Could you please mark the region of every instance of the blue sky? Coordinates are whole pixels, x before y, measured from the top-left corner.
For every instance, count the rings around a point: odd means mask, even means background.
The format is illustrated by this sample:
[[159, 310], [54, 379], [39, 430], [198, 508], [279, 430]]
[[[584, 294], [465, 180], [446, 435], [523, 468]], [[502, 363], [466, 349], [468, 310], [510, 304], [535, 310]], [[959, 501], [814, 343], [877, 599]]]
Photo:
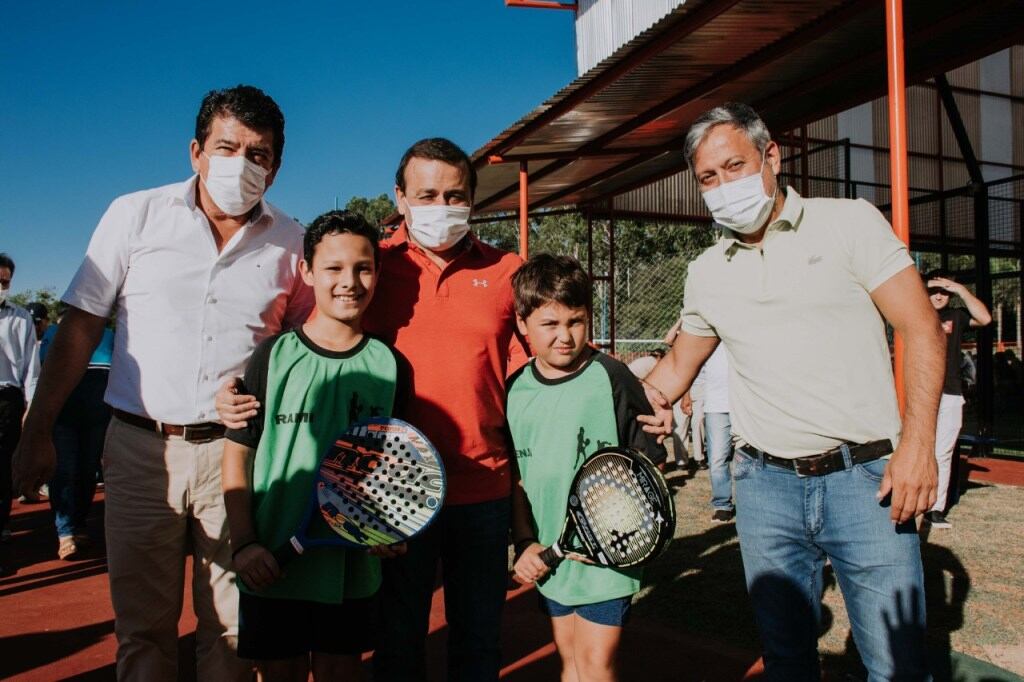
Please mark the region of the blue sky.
[[416, 139], [436, 135], [448, 136], [471, 152], [575, 78], [572, 12], [504, 8], [503, 0], [331, 0], [287, 3], [276, 0], [205, 3], [79, 1], [5, 3], [0, 38], [0, 247], [17, 261], [13, 292], [52, 286], [60, 295], [78, 266], [95, 224], [111, 200], [120, 194], [182, 180], [191, 173], [187, 153], [198, 105], [206, 91], [245, 82], [259, 86], [276, 99], [287, 117], [284, 166], [267, 198], [304, 222], [355, 195], [372, 196], [392, 190], [394, 169], [403, 150]]

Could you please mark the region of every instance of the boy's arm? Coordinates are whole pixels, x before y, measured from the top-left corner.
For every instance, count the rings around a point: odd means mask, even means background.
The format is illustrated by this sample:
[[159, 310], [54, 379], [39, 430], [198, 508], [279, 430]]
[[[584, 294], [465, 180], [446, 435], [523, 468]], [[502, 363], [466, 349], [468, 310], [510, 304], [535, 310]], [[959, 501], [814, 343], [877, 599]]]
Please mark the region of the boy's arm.
[[525, 492], [516, 462], [513, 460], [511, 465], [512, 485], [511, 505], [512, 515], [512, 537], [515, 554], [514, 563], [515, 579], [522, 584], [530, 584], [540, 579], [551, 569], [538, 557], [545, 548], [538, 540], [535, 534], [531, 507]]
[[251, 473], [255, 449], [229, 439], [225, 439], [222, 467], [222, 486], [231, 544], [233, 565], [238, 575], [246, 585], [255, 590], [265, 589], [279, 577], [280, 570], [271, 552], [260, 544], [252, 519]]
[[654, 412], [646, 397], [642, 384], [622, 363], [602, 354], [597, 358], [608, 373], [612, 389], [612, 397], [618, 435], [618, 445], [637, 449], [644, 453], [656, 464], [666, 461], [666, 452], [657, 435], [646, 432], [637, 418], [640, 415], [652, 415]]

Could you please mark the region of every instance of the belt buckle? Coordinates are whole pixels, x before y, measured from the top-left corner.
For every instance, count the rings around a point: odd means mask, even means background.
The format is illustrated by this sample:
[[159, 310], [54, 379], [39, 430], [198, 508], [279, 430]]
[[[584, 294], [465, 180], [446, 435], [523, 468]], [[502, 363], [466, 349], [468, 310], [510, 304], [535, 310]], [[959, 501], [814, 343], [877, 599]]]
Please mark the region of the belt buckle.
[[[204, 426], [198, 427], [187, 425], [183, 425], [182, 429], [182, 439], [187, 442], [196, 443], [212, 440], [209, 436], [209, 427]], [[206, 436], [199, 435], [205, 432], [207, 432]]]

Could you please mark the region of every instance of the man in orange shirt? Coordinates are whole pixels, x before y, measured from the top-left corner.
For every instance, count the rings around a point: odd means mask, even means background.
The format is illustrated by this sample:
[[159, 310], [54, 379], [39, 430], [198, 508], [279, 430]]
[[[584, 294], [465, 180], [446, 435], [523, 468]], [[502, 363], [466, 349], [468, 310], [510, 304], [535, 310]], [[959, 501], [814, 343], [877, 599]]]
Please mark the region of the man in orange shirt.
[[[522, 263], [519, 257], [484, 244], [468, 229], [476, 178], [475, 168], [463, 150], [443, 137], [417, 141], [402, 157], [396, 176], [395, 196], [404, 223], [382, 247], [381, 275], [374, 298], [363, 319], [364, 329], [394, 345], [412, 367], [412, 395], [402, 416], [423, 431], [443, 455], [448, 484], [445, 509], [427, 532], [408, 543], [407, 554], [384, 562], [384, 581], [380, 594], [382, 617], [379, 645], [374, 658], [376, 681], [426, 680], [425, 645], [438, 558], [442, 565], [448, 627], [448, 680], [482, 682], [498, 679], [500, 618], [507, 582], [507, 553], [510, 512], [509, 444], [505, 424], [505, 379], [527, 359], [526, 344], [516, 331], [511, 276]], [[255, 414], [245, 396], [227, 396], [223, 390], [218, 408], [223, 417], [245, 419]]]

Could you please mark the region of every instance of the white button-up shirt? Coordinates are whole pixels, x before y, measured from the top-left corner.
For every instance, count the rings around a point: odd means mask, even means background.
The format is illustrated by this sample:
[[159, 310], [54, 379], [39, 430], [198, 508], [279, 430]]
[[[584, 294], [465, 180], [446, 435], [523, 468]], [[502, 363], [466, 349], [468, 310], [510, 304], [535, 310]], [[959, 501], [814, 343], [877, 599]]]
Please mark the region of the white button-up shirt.
[[116, 335], [106, 399], [112, 407], [170, 424], [187, 424], [217, 420], [213, 399], [223, 378], [240, 375], [257, 343], [283, 329], [300, 325], [310, 313], [313, 299], [298, 270], [304, 233], [301, 226], [268, 202], [261, 201], [251, 220], [218, 253], [209, 222], [195, 201], [197, 175], [187, 181], [116, 198], [94, 231], [84, 260], [63, 298], [66, 303], [103, 318], [116, 311]]
[[13, 387], [21, 389], [25, 395], [26, 401], [30, 401], [34, 393], [39, 372], [39, 363], [35, 331], [32, 316], [25, 310], [9, 303], [0, 304], [0, 387]]

